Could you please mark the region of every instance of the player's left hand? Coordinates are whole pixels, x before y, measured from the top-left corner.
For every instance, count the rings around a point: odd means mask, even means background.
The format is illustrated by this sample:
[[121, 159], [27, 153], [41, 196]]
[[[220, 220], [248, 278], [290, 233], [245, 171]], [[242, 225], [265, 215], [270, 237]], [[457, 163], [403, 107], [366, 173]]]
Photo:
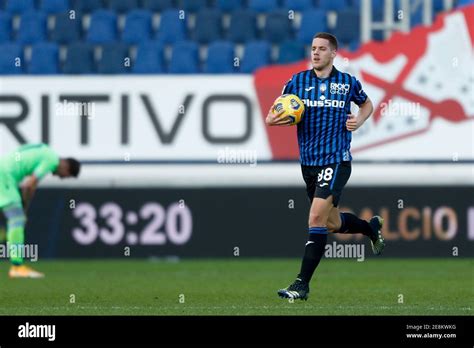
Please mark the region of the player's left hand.
[[363, 123], [363, 120], [357, 116], [353, 114], [348, 114], [348, 118], [346, 122], [346, 127], [348, 131], [354, 131], [358, 129]]

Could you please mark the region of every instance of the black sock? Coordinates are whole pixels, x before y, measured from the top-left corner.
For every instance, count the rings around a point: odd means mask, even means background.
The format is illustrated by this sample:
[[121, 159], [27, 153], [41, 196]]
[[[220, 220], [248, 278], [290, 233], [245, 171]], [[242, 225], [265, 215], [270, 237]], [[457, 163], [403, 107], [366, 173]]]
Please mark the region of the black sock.
[[354, 234], [361, 233], [367, 236], [372, 236], [372, 230], [368, 222], [359, 218], [353, 214], [349, 213], [340, 213], [341, 219], [341, 227], [338, 233]]
[[309, 239], [307, 243], [306, 243], [304, 256], [302, 261], [301, 268], [298, 278], [304, 282], [309, 283], [314, 272], [320, 261], [324, 253], [327, 240], [327, 236], [328, 232], [326, 227], [309, 227]]

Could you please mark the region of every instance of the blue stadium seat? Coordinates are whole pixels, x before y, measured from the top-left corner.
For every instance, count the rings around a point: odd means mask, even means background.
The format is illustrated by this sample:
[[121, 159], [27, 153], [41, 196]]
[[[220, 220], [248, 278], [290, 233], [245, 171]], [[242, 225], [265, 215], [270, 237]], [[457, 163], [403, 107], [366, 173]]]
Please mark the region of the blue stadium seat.
[[[325, 11], [335, 11], [337, 12], [342, 10], [346, 8], [350, 5], [347, 0], [319, 0], [319, 8]], [[375, 1], [379, 1], [381, 0], [377, 0]]]
[[228, 32], [228, 39], [232, 41], [237, 43], [241, 43], [254, 40], [257, 35], [257, 24], [256, 15], [254, 11], [248, 10], [243, 9], [234, 11], [231, 15], [230, 22], [230, 26]]
[[40, 4], [40, 8], [43, 12], [48, 14], [65, 13], [70, 9], [70, 5], [69, 0], [41, 0]]
[[79, 42], [75, 42], [68, 46], [67, 51], [65, 62], [63, 68], [63, 73], [68, 74], [90, 74], [94, 73], [94, 57], [93, 50], [92, 46], [86, 43]]
[[360, 22], [359, 11], [352, 8], [348, 8], [337, 13], [337, 24], [334, 30], [334, 34], [337, 38], [340, 43], [344, 44], [349, 44], [355, 40], [360, 40]]
[[161, 42], [168, 44], [172, 44], [176, 42], [185, 40], [187, 35], [186, 34], [186, 27], [187, 25], [186, 16], [181, 20], [179, 10], [174, 9], [170, 9], [166, 10], [162, 13], [160, 22], [159, 29], [156, 34], [156, 38]]
[[198, 12], [196, 16], [196, 24], [194, 30], [195, 35], [194, 39], [200, 43], [205, 44], [209, 43], [209, 42], [218, 40], [222, 34], [222, 21], [221, 12], [217, 10], [213, 9], [205, 9]]
[[90, 13], [100, 9], [104, 8], [104, 4], [103, 0], [73, 0], [73, 9], [81, 13]]
[[292, 37], [293, 33], [292, 21], [288, 18], [288, 12], [277, 11], [273, 12], [267, 14], [266, 22], [264, 30], [264, 38], [272, 43], [279, 43], [283, 41]]
[[[22, 66], [23, 68], [23, 55], [22, 48], [19, 44], [13, 43], [5, 43], [0, 45], [0, 75], [21, 74], [23, 71]], [[20, 64], [18, 67], [15, 60], [20, 59]]]
[[91, 19], [89, 28], [87, 34], [87, 41], [91, 43], [100, 44], [114, 42], [117, 38], [117, 19], [116, 14], [112, 12], [107, 10], [98, 10], [91, 14]]
[[312, 41], [314, 35], [318, 32], [327, 31], [327, 20], [325, 11], [316, 9], [310, 10], [303, 13], [299, 31], [298, 31], [297, 35], [297, 39], [301, 42], [305, 44], [310, 44]]
[[265, 41], [253, 41], [246, 44], [244, 49], [244, 53], [241, 66], [241, 72], [246, 73], [252, 73], [258, 68], [270, 64], [270, 58], [271, 48], [269, 43]]
[[297, 41], [289, 40], [280, 44], [279, 49], [279, 56], [277, 62], [280, 64], [285, 64], [294, 62], [299, 61], [304, 59], [306, 55], [305, 46], [303, 43]]
[[74, 19], [70, 18], [69, 14], [65, 13], [55, 15], [55, 23], [53, 28], [51, 32], [51, 40], [52, 40], [60, 44], [68, 44], [81, 38], [81, 34], [82, 24], [80, 15], [76, 14]]
[[234, 51], [234, 46], [232, 42], [226, 41], [215, 41], [208, 46], [208, 50], [206, 63], [204, 69], [204, 73], [231, 73], [236, 72], [236, 68], [234, 66], [234, 60], [235, 56]]
[[47, 36], [47, 30], [46, 15], [40, 12], [31, 11], [22, 14], [20, 18], [20, 27], [17, 34], [17, 42], [24, 44], [30, 44], [46, 40]]
[[137, 50], [137, 54], [136, 59], [132, 67], [132, 72], [137, 74], [160, 73], [164, 73], [164, 68], [163, 45], [160, 43], [151, 41], [149, 42], [144, 42], [138, 45]]
[[108, 7], [109, 9], [118, 13], [124, 13], [130, 11], [139, 7], [139, 3], [138, 0], [108, 0]]
[[207, 0], [182, 0], [178, 3], [180, 6], [179, 8], [189, 12], [198, 12], [198, 11], [207, 7]]
[[5, 4], [6, 0], [0, 0], [0, 10], [4, 10], [5, 8]]
[[58, 74], [59, 50], [58, 46], [54, 43], [49, 43], [41, 42], [43, 43], [38, 43], [32, 46], [31, 57], [28, 67], [28, 73], [33, 74]]
[[270, 12], [277, 9], [278, 7], [278, 1], [276, 0], [249, 0], [248, 7], [253, 10], [259, 13]]
[[133, 10], [128, 13], [126, 17], [124, 29], [122, 33], [122, 41], [131, 44], [136, 44], [140, 42], [146, 41], [150, 39], [152, 31], [152, 13], [147, 10]]
[[153, 12], [161, 12], [167, 9], [174, 7], [174, 1], [172, 0], [144, 0], [143, 3], [143, 8], [147, 9]]
[[110, 43], [102, 46], [102, 54], [97, 67], [97, 72], [100, 74], [123, 74], [128, 72], [130, 68], [125, 65], [125, 59], [129, 57], [128, 50], [128, 46], [122, 43]]
[[[372, 1], [372, 12], [375, 13], [383, 13], [384, 7], [384, 1]], [[352, 7], [360, 11], [361, 5], [362, 0], [352, 0]]]
[[191, 41], [181, 41], [176, 43], [173, 47], [170, 63], [169, 70], [170, 73], [177, 74], [186, 73], [191, 74], [199, 72], [199, 57], [198, 46], [195, 42]]
[[33, 11], [35, 8], [34, 0], [7, 0], [5, 6], [5, 10], [10, 13], [13, 14], [19, 14], [31, 11]]
[[358, 49], [360, 46], [360, 41], [358, 40], [354, 40], [350, 42], [348, 47], [349, 51], [354, 51], [358, 50]]
[[302, 12], [312, 8], [313, 6], [313, 1], [311, 0], [285, 0], [284, 4], [284, 8], [290, 10]]
[[456, 7], [459, 7], [466, 6], [474, 4], [474, 0], [458, 0]]
[[216, 7], [220, 10], [224, 12], [231, 12], [240, 9], [244, 6], [244, 0], [217, 0]]
[[10, 14], [4, 12], [0, 12], [0, 43], [6, 42], [11, 40], [12, 32], [12, 19]]

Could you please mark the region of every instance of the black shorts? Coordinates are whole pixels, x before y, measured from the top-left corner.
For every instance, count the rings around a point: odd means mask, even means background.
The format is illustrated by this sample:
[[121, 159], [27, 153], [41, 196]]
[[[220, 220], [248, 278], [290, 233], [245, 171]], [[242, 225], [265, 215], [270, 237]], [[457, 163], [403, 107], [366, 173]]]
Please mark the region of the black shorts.
[[351, 161], [346, 161], [336, 164], [331, 164], [323, 166], [301, 166], [303, 178], [306, 184], [306, 188], [308, 197], [311, 203], [314, 197], [325, 199], [332, 195], [333, 197], [333, 203], [334, 207], [338, 206], [339, 201], [342, 191], [350, 177], [351, 171]]

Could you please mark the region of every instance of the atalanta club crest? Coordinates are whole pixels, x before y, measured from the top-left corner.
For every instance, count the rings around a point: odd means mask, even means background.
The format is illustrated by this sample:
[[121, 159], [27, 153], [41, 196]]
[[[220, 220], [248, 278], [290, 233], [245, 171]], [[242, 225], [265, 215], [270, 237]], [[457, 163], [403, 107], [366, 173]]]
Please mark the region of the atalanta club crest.
[[324, 84], [321, 84], [319, 88], [322, 93], [324, 93], [327, 89], [327, 85], [323, 83]]

